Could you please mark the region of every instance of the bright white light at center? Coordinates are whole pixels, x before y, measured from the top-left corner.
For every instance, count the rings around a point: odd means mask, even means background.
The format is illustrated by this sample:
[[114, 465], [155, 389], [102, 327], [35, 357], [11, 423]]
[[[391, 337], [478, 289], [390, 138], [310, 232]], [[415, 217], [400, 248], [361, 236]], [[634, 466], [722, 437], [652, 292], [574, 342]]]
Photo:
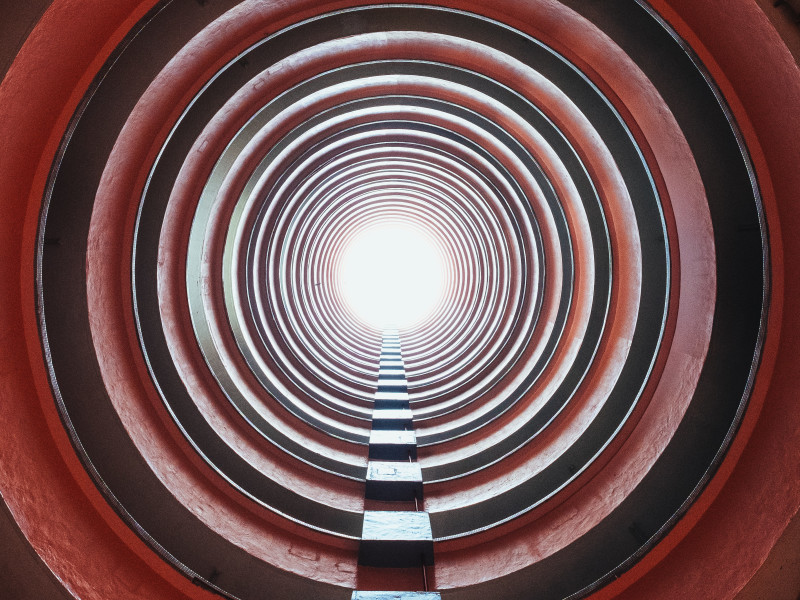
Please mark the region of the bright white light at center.
[[440, 300], [443, 289], [443, 269], [440, 255], [427, 237], [417, 229], [407, 225], [398, 223], [375, 226], [356, 235], [343, 253], [340, 274], [343, 294], [351, 309], [358, 318], [375, 327], [382, 329], [391, 327], [402, 328], [410, 326], [428, 316]]

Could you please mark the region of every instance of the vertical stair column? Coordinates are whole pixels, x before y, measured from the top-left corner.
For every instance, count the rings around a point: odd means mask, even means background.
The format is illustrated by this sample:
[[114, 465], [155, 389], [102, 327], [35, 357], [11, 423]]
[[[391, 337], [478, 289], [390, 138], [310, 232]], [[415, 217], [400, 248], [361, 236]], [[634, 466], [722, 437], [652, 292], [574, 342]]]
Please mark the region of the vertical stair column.
[[[424, 584], [427, 589], [425, 567], [433, 564], [433, 544], [429, 513], [419, 509], [423, 500], [422, 470], [416, 460], [416, 438], [413, 426], [413, 413], [410, 408], [407, 384], [399, 337], [396, 331], [384, 332], [379, 364], [379, 372], [374, 404], [365, 493], [367, 499], [388, 502], [414, 502], [418, 510], [365, 510], [358, 562], [364, 566], [401, 568], [408, 567], [422, 567]], [[438, 600], [441, 594], [425, 590], [421, 592], [353, 591], [352, 600]]]
[[407, 383], [398, 335], [387, 331], [384, 335], [379, 364], [379, 373], [372, 417], [372, 431], [370, 439], [370, 459], [403, 461], [416, 460], [416, 437], [413, 430], [412, 413], [410, 409]]

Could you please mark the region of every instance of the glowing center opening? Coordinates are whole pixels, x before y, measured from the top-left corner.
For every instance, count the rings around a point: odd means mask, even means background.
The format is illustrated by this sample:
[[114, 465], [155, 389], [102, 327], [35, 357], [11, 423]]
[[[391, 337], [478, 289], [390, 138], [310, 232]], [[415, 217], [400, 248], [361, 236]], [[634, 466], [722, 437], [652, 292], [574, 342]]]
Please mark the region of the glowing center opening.
[[358, 233], [344, 250], [341, 263], [340, 280], [345, 301], [356, 316], [366, 323], [380, 329], [409, 327], [429, 316], [440, 300], [443, 290], [443, 267], [440, 255], [427, 236], [417, 229], [405, 224], [396, 223], [376, 226]]

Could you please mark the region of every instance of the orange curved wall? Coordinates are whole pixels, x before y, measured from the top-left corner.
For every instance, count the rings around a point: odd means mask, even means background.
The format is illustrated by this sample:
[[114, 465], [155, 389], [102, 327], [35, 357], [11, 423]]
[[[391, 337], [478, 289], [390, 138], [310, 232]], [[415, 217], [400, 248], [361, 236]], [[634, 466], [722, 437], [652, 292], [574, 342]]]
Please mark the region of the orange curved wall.
[[[28, 36], [0, 86], [0, 308], [0, 423], [0, 491], [9, 511], [30, 545], [68, 592], [79, 598], [215, 598], [167, 565], [126, 526], [94, 486], [73, 451], [55, 407], [40, 348], [32, 267], [40, 208], [51, 165], [73, 112], [108, 55], [155, 1], [55, 0]], [[793, 230], [800, 222], [797, 192], [800, 187], [800, 112], [800, 70], [755, 2], [676, 1], [651, 3], [700, 56], [720, 86], [746, 138], [763, 193], [770, 239], [772, 296], [765, 349], [748, 412], [720, 471], [683, 520], [656, 548], [618, 580], [595, 593], [592, 598], [732, 598], [752, 580], [800, 507], [800, 417], [795, 396], [800, 377], [800, 241]], [[173, 469], [197, 470], [188, 456], [170, 456]]]

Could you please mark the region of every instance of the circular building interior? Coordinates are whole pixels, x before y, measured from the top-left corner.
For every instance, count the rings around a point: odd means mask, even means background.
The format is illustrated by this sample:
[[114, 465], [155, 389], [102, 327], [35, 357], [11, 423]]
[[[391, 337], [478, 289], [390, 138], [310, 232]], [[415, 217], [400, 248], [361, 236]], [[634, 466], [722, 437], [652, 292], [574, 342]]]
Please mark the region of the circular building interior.
[[38, 0], [13, 6], [0, 30], [0, 245], [0, 391], [1, 596], [16, 599], [274, 599], [409, 600], [679, 598], [796, 600], [800, 594], [800, 368], [800, 243], [790, 230], [800, 222], [800, 68], [800, 6], [795, 2], [644, 0], [428, 0], [412, 3], [373, 3], [357, 0]]

